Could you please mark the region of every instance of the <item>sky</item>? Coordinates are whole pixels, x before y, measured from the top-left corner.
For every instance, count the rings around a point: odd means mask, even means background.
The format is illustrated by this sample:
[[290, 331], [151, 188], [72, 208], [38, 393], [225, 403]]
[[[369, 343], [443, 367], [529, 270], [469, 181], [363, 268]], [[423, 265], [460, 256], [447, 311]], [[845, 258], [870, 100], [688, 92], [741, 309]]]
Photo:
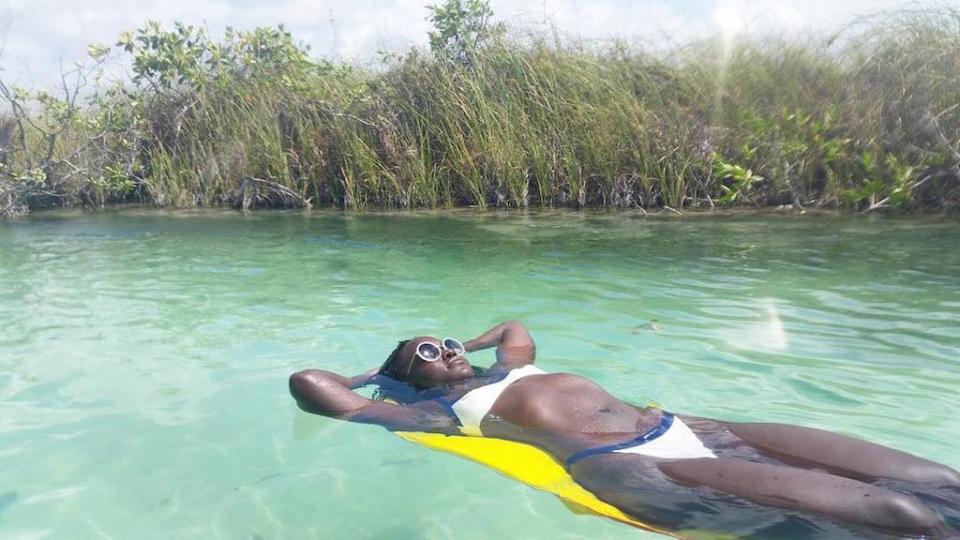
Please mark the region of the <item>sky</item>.
[[[0, 0], [0, 80], [32, 88], [47, 88], [57, 83], [62, 65], [67, 70], [76, 62], [86, 60], [87, 45], [96, 42], [114, 45], [121, 31], [134, 29], [151, 19], [168, 24], [176, 20], [206, 28], [217, 37], [227, 25], [244, 30], [283, 23], [297, 40], [310, 45], [314, 56], [372, 66], [381, 51], [397, 52], [412, 46], [426, 46], [429, 27], [425, 5], [441, 0], [157, 0]], [[556, 28], [562, 34], [588, 40], [622, 39], [647, 47], [660, 47], [717, 32], [798, 34], [836, 31], [859, 17], [887, 10], [933, 7], [960, 8], [960, 0], [606, 0], [584, 1], [562, 0], [489, 0], [497, 20], [525, 28]]]

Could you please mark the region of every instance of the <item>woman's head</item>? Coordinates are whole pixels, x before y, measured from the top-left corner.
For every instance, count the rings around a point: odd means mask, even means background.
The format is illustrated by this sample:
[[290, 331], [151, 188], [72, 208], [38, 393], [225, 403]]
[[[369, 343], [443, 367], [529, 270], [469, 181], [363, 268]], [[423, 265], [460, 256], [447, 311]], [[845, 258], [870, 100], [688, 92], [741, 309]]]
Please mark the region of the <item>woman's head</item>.
[[429, 388], [440, 385], [449, 384], [474, 377], [474, 371], [458, 346], [451, 340], [441, 340], [428, 336], [420, 336], [408, 340], [400, 341], [381, 367], [379, 373], [394, 379], [409, 383], [420, 388]]

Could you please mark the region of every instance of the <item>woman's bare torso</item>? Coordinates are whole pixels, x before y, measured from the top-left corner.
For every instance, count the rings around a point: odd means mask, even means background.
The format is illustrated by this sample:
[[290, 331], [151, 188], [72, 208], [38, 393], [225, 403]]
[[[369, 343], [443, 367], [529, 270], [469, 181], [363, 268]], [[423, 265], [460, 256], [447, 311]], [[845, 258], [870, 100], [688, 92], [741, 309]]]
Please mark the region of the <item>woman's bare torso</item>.
[[634, 407], [621, 401], [590, 380], [572, 374], [558, 373], [527, 376], [510, 384], [497, 399], [481, 424], [481, 430], [486, 436], [503, 438], [538, 445], [563, 460], [581, 449], [627, 441], [657, 425], [663, 414], [659, 409]]

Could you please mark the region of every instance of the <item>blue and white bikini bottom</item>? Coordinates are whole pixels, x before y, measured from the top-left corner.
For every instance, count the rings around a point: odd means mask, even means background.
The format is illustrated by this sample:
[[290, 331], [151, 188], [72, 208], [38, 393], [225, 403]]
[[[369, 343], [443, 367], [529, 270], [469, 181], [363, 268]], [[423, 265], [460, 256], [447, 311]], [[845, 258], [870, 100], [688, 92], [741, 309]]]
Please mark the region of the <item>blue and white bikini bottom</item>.
[[567, 458], [566, 465], [568, 469], [576, 462], [593, 455], [604, 453], [618, 453], [637, 454], [656, 458], [675, 459], [717, 458], [715, 454], [707, 448], [685, 423], [671, 413], [664, 411], [660, 423], [634, 439], [621, 443], [582, 450]]

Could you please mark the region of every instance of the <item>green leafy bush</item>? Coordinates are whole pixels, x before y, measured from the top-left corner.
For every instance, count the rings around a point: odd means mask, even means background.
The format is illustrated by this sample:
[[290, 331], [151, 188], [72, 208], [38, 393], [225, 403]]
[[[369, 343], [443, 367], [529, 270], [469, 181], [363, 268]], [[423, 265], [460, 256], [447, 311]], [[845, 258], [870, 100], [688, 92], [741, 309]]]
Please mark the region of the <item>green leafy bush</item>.
[[[545, 35], [506, 31], [491, 22], [489, 4], [479, 0], [449, 0], [429, 9], [431, 51], [412, 50], [386, 57], [382, 67], [372, 71], [316, 59], [282, 27], [226, 31], [220, 39], [187, 24], [165, 28], [154, 21], [122, 35], [114, 47], [90, 46], [92, 64], [64, 74], [71, 83], [63, 92], [28, 92], [0, 84], [6, 112], [0, 119], [0, 215], [20, 214], [26, 208], [142, 202], [160, 205], [331, 206], [344, 208], [477, 206], [510, 207], [547, 206], [684, 209], [722, 205], [785, 205], [863, 210], [940, 208], [957, 205], [960, 188], [960, 14], [947, 10], [901, 13], [852, 27], [836, 42], [743, 39], [731, 44], [713, 38], [657, 55], [616, 43], [601, 48]], [[98, 67], [113, 55], [131, 61], [131, 80], [100, 85]]]

